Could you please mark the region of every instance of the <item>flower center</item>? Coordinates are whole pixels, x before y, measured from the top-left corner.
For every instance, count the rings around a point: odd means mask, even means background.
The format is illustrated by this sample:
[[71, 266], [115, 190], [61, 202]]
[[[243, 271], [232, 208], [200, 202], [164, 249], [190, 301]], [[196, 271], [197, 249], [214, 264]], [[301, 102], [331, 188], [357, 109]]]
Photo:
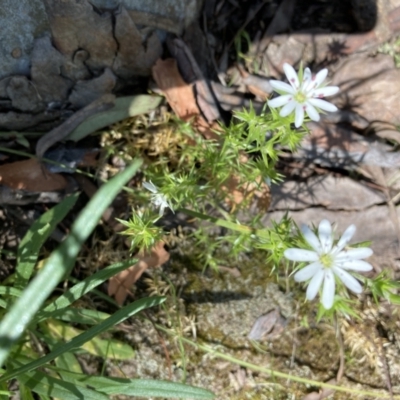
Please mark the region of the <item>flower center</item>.
[[303, 93], [299, 91], [300, 92], [297, 92], [294, 96], [295, 101], [298, 103], [302, 104], [306, 102], [307, 98], [307, 96]]
[[325, 268], [331, 268], [333, 264], [333, 260], [334, 262], [332, 255], [328, 253], [329, 254], [325, 254], [321, 255], [319, 260]]

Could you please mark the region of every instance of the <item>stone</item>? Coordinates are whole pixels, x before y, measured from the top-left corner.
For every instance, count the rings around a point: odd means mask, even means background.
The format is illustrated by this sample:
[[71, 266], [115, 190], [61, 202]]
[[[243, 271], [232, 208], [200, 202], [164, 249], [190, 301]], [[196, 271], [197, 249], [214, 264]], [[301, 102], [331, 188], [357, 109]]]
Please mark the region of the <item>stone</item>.
[[351, 106], [353, 110], [370, 121], [376, 121], [374, 120], [389, 122], [395, 125], [400, 125], [400, 115], [398, 111], [400, 107], [400, 70], [395, 67], [393, 58], [389, 55], [379, 54], [373, 57], [363, 54], [357, 54], [344, 61], [334, 74], [331, 84], [340, 87], [339, 100], [334, 103], [342, 108]]
[[69, 102], [76, 108], [82, 108], [89, 104], [98, 98], [105, 94], [111, 93], [116, 83], [117, 78], [112, 71], [108, 68], [106, 68], [103, 74], [96, 78], [90, 80], [82, 81], [78, 81], [74, 87], [72, 92], [68, 99]]
[[46, 36], [35, 40], [31, 58], [32, 65], [31, 68], [31, 79], [41, 98], [46, 104], [56, 103], [61, 105], [67, 97], [68, 93], [72, 86], [73, 82], [61, 76], [61, 70], [64, 60], [63, 55], [56, 50], [52, 45], [50, 37]]
[[31, 112], [36, 113], [44, 110], [44, 105], [40, 98], [36, 89], [32, 83], [26, 76], [15, 75], [8, 79], [8, 84], [6, 88], [7, 96], [11, 99], [12, 103], [12, 107], [21, 111], [26, 112]]

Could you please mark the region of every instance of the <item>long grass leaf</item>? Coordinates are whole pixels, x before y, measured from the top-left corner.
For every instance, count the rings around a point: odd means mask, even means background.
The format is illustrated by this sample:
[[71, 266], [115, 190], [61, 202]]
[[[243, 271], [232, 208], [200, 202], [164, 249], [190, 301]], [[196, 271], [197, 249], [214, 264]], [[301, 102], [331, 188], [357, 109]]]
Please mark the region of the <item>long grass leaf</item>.
[[143, 379], [134, 379], [118, 378], [99, 376], [90, 376], [80, 373], [76, 373], [51, 367], [52, 369], [65, 377], [69, 382], [73, 382], [78, 385], [88, 386], [100, 392], [110, 395], [118, 395], [148, 397], [177, 398], [204, 399], [212, 399], [216, 396], [210, 391], [202, 388], [195, 387], [180, 383], [159, 380]]
[[110, 398], [106, 395], [84, 387], [75, 385], [71, 383], [52, 377], [51, 377], [44, 373], [39, 371], [35, 371], [33, 372], [27, 373], [18, 377], [18, 380], [34, 392], [40, 395], [45, 395], [54, 398], [65, 400], [107, 400]]
[[154, 296], [153, 297], [145, 298], [138, 300], [122, 308], [114, 313], [111, 317], [97, 325], [89, 329], [68, 342], [59, 346], [45, 356], [39, 359], [24, 365], [17, 369], [6, 373], [0, 377], [0, 382], [5, 381], [42, 366], [64, 353], [80, 347], [85, 343], [94, 337], [103, 332], [122, 322], [131, 316], [147, 308], [163, 303], [166, 299], [162, 297]]
[[41, 321], [37, 321], [40, 322], [48, 318], [52, 318], [68, 322], [90, 325], [95, 325], [110, 317], [110, 314], [102, 312], [97, 310], [80, 308], [66, 308], [59, 310], [53, 311], [45, 315]]
[[61, 222], [69, 211], [74, 205], [79, 196], [78, 193], [65, 198], [62, 202], [46, 212], [37, 219], [31, 226], [21, 241], [18, 248], [17, 257], [16, 277], [14, 285], [15, 288], [24, 288], [31, 276], [38, 258], [39, 252], [44, 243], [55, 228], [59, 222]]
[[50, 316], [52, 316], [54, 311], [58, 311], [69, 306], [70, 305], [102, 283], [119, 272], [135, 264], [138, 260], [132, 259], [127, 261], [116, 263], [105, 268], [90, 276], [73, 286], [55, 300], [46, 306], [42, 312], [41, 310], [34, 319], [35, 322], [40, 321]]
[[64, 276], [70, 273], [81, 247], [94, 229], [104, 212], [121, 189], [137, 171], [141, 164], [141, 160], [136, 160], [129, 167], [102, 186], [80, 214], [72, 226], [71, 231], [66, 239], [51, 255], [43, 268], [30, 283], [20, 298], [16, 301], [0, 323], [0, 367], [4, 363], [13, 345], [21, 336], [27, 326], [56, 286]]

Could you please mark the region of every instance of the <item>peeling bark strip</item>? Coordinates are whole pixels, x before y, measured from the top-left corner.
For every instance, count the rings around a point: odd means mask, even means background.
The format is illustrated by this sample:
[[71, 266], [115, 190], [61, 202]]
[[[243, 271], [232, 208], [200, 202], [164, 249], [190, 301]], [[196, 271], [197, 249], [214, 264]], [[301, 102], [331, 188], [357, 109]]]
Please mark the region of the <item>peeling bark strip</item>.
[[115, 96], [111, 94], [106, 94], [75, 113], [69, 119], [40, 138], [36, 146], [36, 155], [40, 158], [42, 158], [44, 154], [51, 146], [64, 139], [77, 127], [88, 118], [100, 112], [108, 110], [114, 106], [115, 102]]

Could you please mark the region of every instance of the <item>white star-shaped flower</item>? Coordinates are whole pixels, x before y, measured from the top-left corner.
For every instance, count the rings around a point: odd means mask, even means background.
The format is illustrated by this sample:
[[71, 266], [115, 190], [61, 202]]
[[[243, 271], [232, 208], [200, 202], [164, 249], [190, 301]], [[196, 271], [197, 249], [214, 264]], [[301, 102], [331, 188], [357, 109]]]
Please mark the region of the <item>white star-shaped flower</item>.
[[373, 252], [370, 248], [344, 248], [355, 233], [356, 228], [353, 224], [347, 228], [337, 243], [333, 243], [332, 227], [329, 221], [325, 219], [320, 222], [318, 229], [318, 238], [310, 228], [306, 226], [302, 226], [302, 232], [305, 239], [314, 251], [302, 249], [294, 248], [287, 249], [284, 253], [285, 257], [290, 260], [300, 262], [309, 262], [311, 263], [295, 273], [294, 278], [297, 282], [309, 281], [305, 297], [309, 300], [314, 300], [323, 282], [323, 287], [321, 301], [325, 309], [330, 309], [334, 303], [335, 287], [335, 277], [339, 278], [347, 288], [357, 294], [362, 293], [362, 287], [357, 279], [356, 279], [347, 271], [356, 271], [363, 272], [372, 270], [372, 266], [361, 259], [371, 256]]
[[151, 201], [154, 206], [159, 207], [159, 212], [160, 218], [164, 213], [164, 211], [166, 207], [170, 208], [172, 212], [174, 212], [172, 207], [166, 196], [164, 194], [160, 193], [158, 187], [155, 185], [150, 181], [148, 182], [143, 182], [143, 186], [152, 193], [151, 197]]
[[301, 81], [291, 65], [284, 63], [283, 68], [290, 85], [284, 82], [275, 80], [270, 80], [271, 85], [281, 96], [268, 101], [268, 105], [273, 108], [283, 107], [280, 111], [280, 116], [285, 117], [295, 111], [295, 125], [298, 129], [303, 123], [305, 113], [314, 121], [319, 121], [320, 117], [319, 114], [320, 110], [331, 112], [338, 111], [336, 106], [322, 99], [324, 97], [336, 94], [340, 89], [336, 86], [332, 86], [320, 87], [328, 74], [328, 69], [323, 69], [313, 76], [309, 68], [305, 68], [303, 76]]

